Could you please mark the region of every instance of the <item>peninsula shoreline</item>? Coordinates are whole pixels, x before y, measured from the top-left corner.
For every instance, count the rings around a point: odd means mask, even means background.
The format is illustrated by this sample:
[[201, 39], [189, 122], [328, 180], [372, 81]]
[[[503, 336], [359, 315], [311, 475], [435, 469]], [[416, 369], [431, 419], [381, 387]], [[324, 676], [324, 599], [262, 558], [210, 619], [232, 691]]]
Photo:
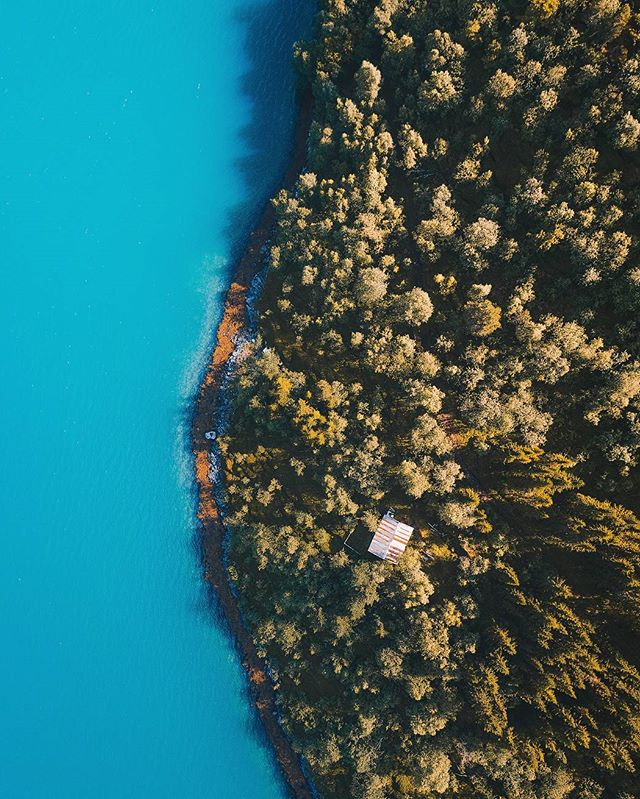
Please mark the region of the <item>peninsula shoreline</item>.
[[[263, 267], [262, 251], [270, 239], [276, 220], [275, 208], [269, 198], [234, 268], [223, 306], [223, 313], [217, 328], [214, 345], [194, 399], [191, 438], [197, 494], [197, 517], [202, 549], [204, 577], [214, 591], [240, 655], [249, 683], [250, 695], [282, 774], [294, 799], [313, 799], [314, 794], [303, 770], [300, 759], [277, 720], [274, 687], [263, 660], [259, 657], [254, 641], [245, 626], [224, 565], [224, 545], [225, 528], [223, 512], [216, 498], [216, 481], [210, 472], [210, 443], [205, 437], [225, 397], [224, 377], [237, 340], [248, 325], [247, 302], [250, 286]], [[288, 168], [281, 183], [282, 188], [292, 188], [307, 160], [307, 147], [313, 104], [311, 86], [305, 85], [299, 89], [294, 140]]]

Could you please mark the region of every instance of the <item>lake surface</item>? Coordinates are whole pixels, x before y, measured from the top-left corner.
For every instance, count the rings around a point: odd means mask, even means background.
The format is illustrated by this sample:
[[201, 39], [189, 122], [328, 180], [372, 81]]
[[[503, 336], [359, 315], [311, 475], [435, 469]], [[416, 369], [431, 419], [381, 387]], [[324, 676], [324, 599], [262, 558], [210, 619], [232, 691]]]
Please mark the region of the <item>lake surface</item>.
[[204, 799], [282, 799], [284, 792], [248, 706], [241, 670], [231, 645], [211, 615], [194, 540], [193, 503], [185, 419], [220, 306], [230, 263], [262, 202], [278, 185], [290, 149], [294, 108], [291, 44], [309, 30], [312, 3], [301, 0], [110, 0], [104, 4], [61, 0], [4, 0], [0, 5], [0, 355], [0, 796], [9, 799]]

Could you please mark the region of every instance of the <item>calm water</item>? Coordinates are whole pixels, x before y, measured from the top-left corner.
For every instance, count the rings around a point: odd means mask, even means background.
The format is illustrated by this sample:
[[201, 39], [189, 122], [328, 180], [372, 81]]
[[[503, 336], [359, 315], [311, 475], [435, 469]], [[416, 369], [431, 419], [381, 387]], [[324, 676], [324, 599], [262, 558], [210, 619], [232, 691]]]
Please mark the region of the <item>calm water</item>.
[[192, 799], [281, 799], [283, 792], [269, 757], [253, 728], [237, 660], [224, 634], [212, 623], [194, 549], [190, 477], [182, 422], [206, 346], [206, 319], [216, 319], [229, 260], [262, 200], [276, 185], [286, 162], [293, 116], [290, 44], [308, 29], [311, 13], [307, 0], [108, 0], [4, 0], [0, 5], [0, 404], [0, 796], [4, 799]]

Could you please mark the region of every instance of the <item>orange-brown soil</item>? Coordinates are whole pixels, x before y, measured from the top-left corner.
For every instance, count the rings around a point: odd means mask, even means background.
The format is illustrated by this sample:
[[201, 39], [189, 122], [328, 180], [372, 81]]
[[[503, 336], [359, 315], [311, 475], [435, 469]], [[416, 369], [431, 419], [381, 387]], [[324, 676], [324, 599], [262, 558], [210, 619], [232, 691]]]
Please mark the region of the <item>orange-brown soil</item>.
[[[226, 365], [234, 350], [236, 337], [247, 323], [246, 298], [251, 283], [261, 268], [261, 250], [268, 241], [275, 222], [274, 210], [270, 202], [265, 208], [238, 264], [225, 301], [223, 316], [218, 328], [215, 345], [195, 399], [192, 433], [195, 475], [198, 491], [198, 517], [201, 529], [205, 578], [215, 590], [230, 630], [236, 641], [248, 679], [249, 691], [281, 769], [295, 799], [312, 799], [312, 793], [301, 767], [300, 759], [277, 721], [274, 688], [253, 640], [245, 627], [235, 598], [231, 590], [223, 559], [224, 523], [215, 497], [215, 487], [209, 472], [210, 443], [204, 433], [212, 428], [216, 410], [221, 399], [222, 383]], [[302, 101], [293, 155], [283, 185], [291, 188], [306, 162], [307, 138], [311, 112], [311, 98], [308, 92]]]

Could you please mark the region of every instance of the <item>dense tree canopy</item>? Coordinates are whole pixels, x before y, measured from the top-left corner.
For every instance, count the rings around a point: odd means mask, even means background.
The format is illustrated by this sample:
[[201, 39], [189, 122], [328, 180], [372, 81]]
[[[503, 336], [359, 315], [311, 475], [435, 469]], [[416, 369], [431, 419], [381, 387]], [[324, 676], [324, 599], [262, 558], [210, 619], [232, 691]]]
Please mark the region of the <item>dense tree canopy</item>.
[[[220, 440], [232, 537], [228, 563], [246, 619], [274, 675], [284, 725], [326, 799], [630, 799], [640, 794], [640, 496], [640, 68], [638, 11], [618, 0], [324, 0], [314, 41], [300, 46], [296, 58], [315, 95], [308, 164], [294, 191], [276, 197], [277, 216], [257, 340], [247, 346], [238, 370], [229, 427]], [[397, 567], [365, 553], [379, 516], [390, 506], [417, 531]]]

